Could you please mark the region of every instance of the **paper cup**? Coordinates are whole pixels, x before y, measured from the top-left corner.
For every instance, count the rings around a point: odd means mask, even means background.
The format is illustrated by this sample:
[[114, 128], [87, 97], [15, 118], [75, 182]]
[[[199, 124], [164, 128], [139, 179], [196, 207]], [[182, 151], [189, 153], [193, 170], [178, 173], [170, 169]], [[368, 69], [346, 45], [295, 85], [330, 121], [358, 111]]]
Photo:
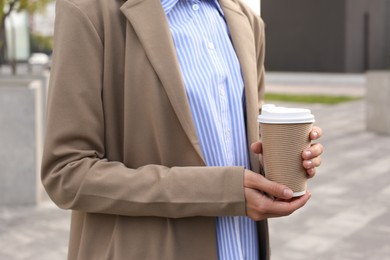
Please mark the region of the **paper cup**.
[[311, 145], [311, 141], [309, 136], [312, 129], [314, 118], [309, 109], [295, 108], [278, 107], [274, 105], [263, 105], [262, 112], [258, 117], [263, 148], [263, 154], [265, 175], [268, 179], [285, 185], [292, 189], [294, 197], [301, 196], [306, 193], [307, 185], [307, 174], [305, 169], [302, 164], [302, 152]]

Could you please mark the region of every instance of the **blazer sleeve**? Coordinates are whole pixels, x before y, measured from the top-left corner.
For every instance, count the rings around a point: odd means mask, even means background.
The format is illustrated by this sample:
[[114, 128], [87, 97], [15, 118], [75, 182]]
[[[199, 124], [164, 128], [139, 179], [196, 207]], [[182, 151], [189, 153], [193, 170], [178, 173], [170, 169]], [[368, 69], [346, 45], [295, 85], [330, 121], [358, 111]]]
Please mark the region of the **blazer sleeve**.
[[102, 99], [102, 83], [104, 75], [104, 42], [96, 27], [85, 13], [72, 0], [57, 0], [53, 61], [50, 82], [47, 123], [41, 174], [43, 184], [50, 197], [59, 207], [87, 212], [136, 216], [180, 217], [199, 216], [245, 215], [245, 200], [243, 184], [244, 167], [166, 167], [162, 165], [148, 165], [135, 169], [128, 168], [120, 161], [110, 161], [105, 158], [105, 137], [104, 111]]

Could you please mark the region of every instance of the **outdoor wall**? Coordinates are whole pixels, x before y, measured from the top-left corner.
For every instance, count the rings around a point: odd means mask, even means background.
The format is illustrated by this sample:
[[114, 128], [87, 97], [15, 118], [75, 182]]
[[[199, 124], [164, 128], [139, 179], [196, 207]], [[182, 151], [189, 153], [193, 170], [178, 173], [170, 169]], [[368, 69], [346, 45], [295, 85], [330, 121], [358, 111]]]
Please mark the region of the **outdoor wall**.
[[347, 0], [347, 11], [346, 18], [347, 24], [346, 33], [346, 71], [359, 72], [369, 70], [375, 70], [390, 69], [390, 0]]
[[387, 42], [385, 49], [384, 57], [386, 69], [390, 69], [390, 1], [388, 0], [386, 2], [386, 9], [385, 22], [386, 28], [385, 26], [386, 40], [386, 44]]
[[285, 0], [262, 0], [262, 16], [266, 24], [267, 45], [266, 50], [266, 66], [268, 70], [291, 71], [347, 72], [362, 72], [369, 70], [390, 69], [390, 0], [297, 0], [293, 1]]
[[390, 69], [390, 1], [388, 0], [386, 2], [386, 13], [385, 17], [386, 21], [385, 20], [386, 28], [385, 26], [386, 38], [386, 47], [384, 57], [386, 65], [385, 65], [387, 69]]
[[389, 55], [387, 46], [390, 46], [390, 42], [387, 41], [387, 36], [386, 34], [390, 33], [388, 30], [389, 26], [390, 18], [389, 20], [390, 12], [389, 6], [390, 4], [390, 0], [370, 0], [368, 8], [369, 16], [369, 49], [370, 53], [369, 58], [369, 70], [377, 70], [385, 68], [388, 64], [386, 59], [383, 58]]
[[0, 77], [0, 112], [0, 121], [2, 125], [0, 129], [0, 206], [9, 205], [17, 206], [29, 204], [32, 205], [39, 203], [45, 195], [40, 179], [40, 165], [43, 141], [45, 116], [47, 85], [48, 76], [26, 76], [10, 77], [4, 76]]
[[341, 71], [344, 67], [343, 53], [344, 39], [344, 23], [343, 18], [345, 11], [344, 1], [336, 0], [262, 0], [262, 16], [266, 24], [266, 69], [271, 70], [300, 71]]
[[359, 72], [369, 70], [377, 70], [390, 68], [390, 0], [347, 0], [346, 25], [346, 41], [345, 52], [346, 66], [345, 71], [350, 72]]
[[369, 59], [368, 61], [369, 53], [369, 47], [368, 38], [364, 38], [366, 33], [368, 37], [368, 33], [366, 26], [364, 13], [368, 10], [367, 0], [347, 0], [346, 19], [346, 32], [345, 39], [346, 37], [345, 52], [345, 71], [362, 71], [366, 70], [369, 66]]

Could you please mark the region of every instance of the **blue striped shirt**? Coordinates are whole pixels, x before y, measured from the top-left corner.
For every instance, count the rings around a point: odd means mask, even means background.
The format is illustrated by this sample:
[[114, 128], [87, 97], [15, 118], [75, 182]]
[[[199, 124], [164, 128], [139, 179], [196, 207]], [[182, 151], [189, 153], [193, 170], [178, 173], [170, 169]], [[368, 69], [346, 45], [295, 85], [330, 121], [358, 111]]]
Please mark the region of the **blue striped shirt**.
[[[167, 17], [183, 77], [190, 106], [204, 158], [208, 166], [239, 166], [250, 167], [246, 136], [245, 119], [245, 104], [244, 87], [241, 72], [240, 65], [231, 42], [228, 29], [225, 21], [223, 11], [216, 0], [160, 0]], [[219, 259], [223, 260], [258, 259], [258, 248], [256, 226], [255, 222], [245, 216], [217, 217], [217, 235]]]

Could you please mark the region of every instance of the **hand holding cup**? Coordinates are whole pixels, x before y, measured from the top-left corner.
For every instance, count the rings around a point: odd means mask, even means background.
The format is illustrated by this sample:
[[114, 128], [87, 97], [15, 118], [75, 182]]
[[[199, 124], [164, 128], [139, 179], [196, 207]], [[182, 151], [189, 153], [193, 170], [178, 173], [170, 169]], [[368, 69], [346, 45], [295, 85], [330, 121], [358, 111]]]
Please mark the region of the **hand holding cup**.
[[[261, 114], [258, 118], [260, 125], [261, 138], [263, 145], [264, 168], [266, 178], [270, 180], [287, 186], [293, 190], [293, 197], [301, 196], [306, 193], [308, 175], [304, 166], [308, 169], [313, 168], [313, 161], [311, 158], [314, 148], [309, 149], [311, 145], [311, 134], [313, 127], [314, 117], [309, 109], [279, 107], [272, 105], [264, 105]], [[302, 164], [302, 156], [306, 156], [307, 160]], [[313, 173], [313, 169], [308, 172]]]
[[[311, 197], [310, 191], [307, 191], [303, 196], [297, 197], [293, 197], [293, 191], [285, 185], [271, 181], [259, 174], [246, 170], [244, 177], [245, 195], [247, 203], [247, 215], [251, 218], [257, 221], [265, 218], [286, 216], [291, 214], [296, 210], [304, 206]], [[301, 153], [301, 164], [306, 170], [307, 177], [310, 178], [315, 175], [315, 168], [321, 165], [321, 155], [323, 151], [323, 146], [319, 143], [315, 143]], [[251, 144], [251, 150], [252, 152], [259, 155], [259, 158], [262, 163], [263, 146], [261, 141]], [[319, 139], [322, 135], [322, 129], [314, 125], [309, 135], [311, 141]]]

